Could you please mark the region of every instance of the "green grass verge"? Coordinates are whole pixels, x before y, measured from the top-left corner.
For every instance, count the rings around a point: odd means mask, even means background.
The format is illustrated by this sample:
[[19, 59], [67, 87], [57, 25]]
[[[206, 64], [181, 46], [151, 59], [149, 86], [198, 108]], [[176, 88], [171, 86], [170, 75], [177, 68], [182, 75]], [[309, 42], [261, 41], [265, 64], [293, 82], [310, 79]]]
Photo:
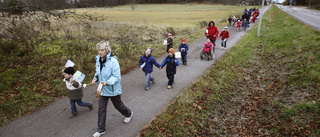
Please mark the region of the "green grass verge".
[[320, 70], [320, 33], [305, 25], [289, 16], [273, 5], [264, 15], [262, 20], [261, 37], [257, 36], [258, 25], [255, 25], [242, 40], [224, 54], [210, 70], [187, 89], [180, 94], [174, 101], [145, 128], [141, 130], [140, 135], [143, 136], [320, 136]]

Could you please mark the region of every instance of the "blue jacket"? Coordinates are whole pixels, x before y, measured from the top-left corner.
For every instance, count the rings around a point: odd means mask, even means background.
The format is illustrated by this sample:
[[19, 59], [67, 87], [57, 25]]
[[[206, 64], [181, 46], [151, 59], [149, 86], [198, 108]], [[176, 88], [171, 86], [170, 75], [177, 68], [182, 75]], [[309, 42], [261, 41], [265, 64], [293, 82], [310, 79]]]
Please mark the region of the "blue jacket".
[[248, 22], [242, 22], [242, 26], [245, 27], [247, 27], [248, 26]]
[[[176, 66], [179, 66], [180, 64], [178, 60], [179, 59], [176, 59], [174, 55], [172, 56], [174, 57], [167, 56], [164, 60], [160, 66], [161, 66], [162, 69], [165, 65], [167, 65], [166, 69], [166, 73], [171, 74], [176, 74]], [[177, 61], [176, 63], [175, 60], [177, 60]]]
[[114, 96], [121, 95], [122, 93], [121, 80], [121, 76], [120, 67], [116, 56], [114, 56], [110, 53], [109, 52], [106, 58], [106, 61], [103, 65], [102, 63], [103, 67], [101, 71], [100, 70], [100, 65], [101, 65], [99, 61], [100, 59], [100, 55], [96, 56], [96, 71], [94, 79], [98, 81], [98, 83], [105, 81], [108, 83], [103, 87], [103, 88], [100, 95], [103, 96]]
[[152, 55], [150, 53], [149, 57], [147, 57], [144, 55], [140, 58], [139, 65], [139, 69], [140, 67], [144, 62], [145, 64], [145, 65], [142, 69], [145, 73], [149, 73], [153, 72], [153, 64], [157, 67], [159, 68], [160, 66]]
[[[179, 46], [179, 50], [181, 53], [181, 55], [187, 55], [189, 53], [187, 52], [188, 50], [189, 49], [187, 44], [180, 44]], [[180, 51], [182, 50], [180, 49], [185, 48], [185, 52]]]

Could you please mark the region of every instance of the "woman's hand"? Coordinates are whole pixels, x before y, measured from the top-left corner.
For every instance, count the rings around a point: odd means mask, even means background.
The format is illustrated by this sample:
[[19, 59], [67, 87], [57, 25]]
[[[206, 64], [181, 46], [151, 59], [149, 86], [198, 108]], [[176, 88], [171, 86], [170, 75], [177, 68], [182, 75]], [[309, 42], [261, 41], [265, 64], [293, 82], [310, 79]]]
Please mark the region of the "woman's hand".
[[95, 84], [96, 82], [96, 80], [94, 78], [91, 83], [91, 84]]
[[141, 71], [142, 71], [142, 68], [138, 69]]
[[103, 84], [104, 86], [108, 83], [106, 81], [102, 81], [101, 84]]

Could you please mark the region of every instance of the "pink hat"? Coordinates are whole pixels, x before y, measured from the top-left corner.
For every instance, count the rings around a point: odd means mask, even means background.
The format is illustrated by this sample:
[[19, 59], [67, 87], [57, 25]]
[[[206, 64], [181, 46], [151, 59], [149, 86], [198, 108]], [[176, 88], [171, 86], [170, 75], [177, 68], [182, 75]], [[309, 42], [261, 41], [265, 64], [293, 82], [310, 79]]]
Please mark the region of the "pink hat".
[[171, 32], [170, 34], [169, 32], [168, 36], [172, 36]]

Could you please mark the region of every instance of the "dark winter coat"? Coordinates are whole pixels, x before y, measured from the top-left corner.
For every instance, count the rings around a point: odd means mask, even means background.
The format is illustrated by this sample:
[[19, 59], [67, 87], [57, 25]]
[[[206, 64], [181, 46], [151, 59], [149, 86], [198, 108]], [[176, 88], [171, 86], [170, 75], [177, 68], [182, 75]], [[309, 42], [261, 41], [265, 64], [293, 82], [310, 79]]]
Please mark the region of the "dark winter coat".
[[[173, 57], [167, 56], [164, 60], [160, 66], [161, 66], [162, 69], [165, 65], [167, 65], [166, 69], [166, 73], [169, 74], [176, 74], [176, 66], [179, 66], [180, 64], [178, 60], [178, 58], [177, 60], [173, 54]], [[176, 60], [177, 62], [174, 61]]]
[[242, 22], [244, 19], [248, 19], [248, 15], [247, 14], [243, 14], [242, 17]]
[[168, 46], [167, 44], [167, 53], [169, 49], [172, 48], [173, 48], [173, 39], [169, 37], [167, 39]]
[[142, 69], [145, 73], [149, 73], [153, 72], [153, 65], [154, 65], [159, 68], [160, 66], [152, 55], [150, 53], [149, 57], [146, 57], [146, 55], [144, 55], [140, 58], [139, 65], [139, 69], [140, 67], [144, 62], [145, 64], [145, 65]]
[[[179, 47], [179, 51], [181, 52], [181, 56], [182, 54], [183, 56], [188, 54], [187, 50], [188, 52], [188, 48], [189, 49], [187, 44], [180, 44]], [[185, 50], [185, 52], [184, 52], [180, 49], [184, 48]]]
[[242, 24], [243, 27], [247, 27], [248, 26], [248, 22], [247, 21], [243, 21]]

